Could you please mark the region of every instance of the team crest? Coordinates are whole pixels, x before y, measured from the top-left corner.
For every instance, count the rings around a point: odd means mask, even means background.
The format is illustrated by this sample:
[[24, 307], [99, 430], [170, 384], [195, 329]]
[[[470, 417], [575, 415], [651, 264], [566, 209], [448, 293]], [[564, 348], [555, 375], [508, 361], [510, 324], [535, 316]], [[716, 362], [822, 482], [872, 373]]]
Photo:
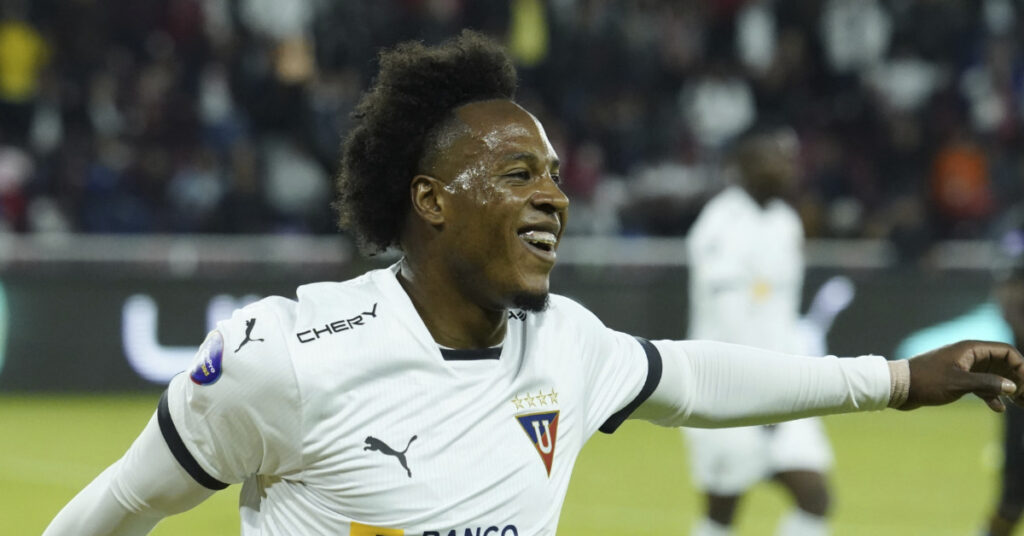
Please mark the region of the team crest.
[[223, 349], [224, 342], [221, 333], [215, 330], [210, 333], [197, 352], [195, 363], [191, 372], [190, 377], [193, 382], [199, 385], [209, 385], [215, 383], [220, 377], [223, 371], [222, 365]]
[[546, 412], [515, 416], [539, 454], [549, 477], [551, 470], [557, 436], [557, 430], [559, 411]]

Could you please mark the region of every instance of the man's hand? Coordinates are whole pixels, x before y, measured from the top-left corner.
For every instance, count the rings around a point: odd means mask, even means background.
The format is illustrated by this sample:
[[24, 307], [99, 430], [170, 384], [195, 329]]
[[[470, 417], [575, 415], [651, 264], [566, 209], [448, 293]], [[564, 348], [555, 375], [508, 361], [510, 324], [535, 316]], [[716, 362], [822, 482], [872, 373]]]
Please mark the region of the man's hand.
[[906, 401], [899, 409], [908, 410], [928, 405], [942, 405], [955, 401], [969, 392], [984, 400], [993, 411], [1002, 412], [1006, 408], [999, 396], [1009, 396], [1016, 404], [1024, 406], [1024, 357], [1012, 346], [1001, 343], [978, 341], [962, 341], [924, 353], [909, 360], [910, 378], [909, 393]]

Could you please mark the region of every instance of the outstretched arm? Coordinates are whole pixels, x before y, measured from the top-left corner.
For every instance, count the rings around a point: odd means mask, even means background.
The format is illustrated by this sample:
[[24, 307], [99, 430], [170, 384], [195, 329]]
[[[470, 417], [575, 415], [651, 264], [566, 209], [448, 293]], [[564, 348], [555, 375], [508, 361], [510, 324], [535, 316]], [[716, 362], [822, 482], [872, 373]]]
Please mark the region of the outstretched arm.
[[878, 356], [851, 358], [793, 356], [737, 345], [707, 341], [656, 341], [655, 345], [661, 353], [664, 370], [658, 388], [632, 416], [668, 426], [721, 427], [769, 423], [816, 415], [882, 409], [886, 407], [905, 409], [949, 403], [968, 393], [975, 393], [997, 411], [1003, 410], [1000, 395], [1012, 395], [1020, 402], [1021, 392], [1017, 386], [1024, 385], [1024, 361], [1016, 350], [1006, 344], [967, 341], [937, 349], [907, 361], [889, 362]]
[[148, 534], [162, 518], [191, 509], [215, 492], [199, 484], [185, 471], [174, 457], [161, 434], [155, 414], [123, 457], [105, 470], [64, 507], [44, 532], [44, 536], [97, 536], [104, 535], [131, 536]]

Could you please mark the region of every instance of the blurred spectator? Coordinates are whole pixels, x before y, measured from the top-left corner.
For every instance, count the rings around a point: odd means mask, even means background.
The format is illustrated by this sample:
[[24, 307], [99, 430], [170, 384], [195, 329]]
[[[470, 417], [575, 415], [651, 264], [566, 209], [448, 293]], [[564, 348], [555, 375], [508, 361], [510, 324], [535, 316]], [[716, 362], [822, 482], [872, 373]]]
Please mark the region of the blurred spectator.
[[265, 156], [266, 174], [266, 192], [267, 202], [274, 211], [283, 218], [281, 230], [304, 232], [324, 232], [325, 223], [321, 213], [329, 205], [331, 194], [331, 182], [324, 170], [315, 162], [307, 150], [291, 140], [272, 138], [264, 142], [261, 152]]
[[878, 63], [888, 50], [892, 27], [890, 16], [876, 0], [829, 0], [824, 3], [820, 30], [827, 59], [833, 72], [840, 75], [854, 74], [873, 67]]
[[189, 156], [184, 164], [177, 168], [167, 185], [167, 193], [170, 225], [177, 231], [197, 232], [208, 228], [210, 220], [222, 198], [226, 187], [214, 153], [208, 149], [198, 149]]
[[275, 0], [240, 0], [239, 15], [244, 25], [254, 33], [262, 37], [278, 42], [282, 42], [297, 37], [304, 37], [308, 35], [314, 18], [316, 14], [314, 2], [310, 0], [295, 0], [287, 2], [282, 2]]
[[0, 231], [24, 230], [27, 200], [24, 194], [24, 186], [33, 171], [33, 163], [26, 151], [14, 146], [0, 146]]
[[28, 221], [28, 230], [34, 233], [47, 234], [67, 234], [71, 229], [70, 224], [66, 219], [54, 200], [48, 197], [39, 196], [33, 199], [28, 207], [27, 219]]
[[601, 146], [595, 142], [589, 140], [582, 143], [568, 155], [568, 159], [562, 169], [561, 174], [563, 188], [574, 200], [579, 199], [587, 202], [593, 197], [595, 190], [605, 175], [605, 158]]
[[544, 60], [548, 52], [548, 28], [545, 12], [541, 0], [511, 0], [511, 21], [508, 46], [510, 54], [517, 63], [523, 67], [528, 68], [534, 67]]
[[256, 152], [253, 147], [245, 143], [239, 143], [233, 147], [229, 159], [231, 171], [231, 181], [217, 211], [213, 215], [211, 226], [208, 230], [231, 233], [265, 233], [272, 231], [272, 223], [267, 216], [272, 210], [262, 195], [261, 184]]
[[19, 1], [7, 1], [0, 4], [0, 114], [5, 126], [4, 131], [17, 142], [23, 143], [27, 137], [34, 109], [35, 100], [39, 92], [41, 75], [50, 55], [50, 47], [42, 35], [26, 18], [25, 5]]
[[713, 63], [708, 71], [686, 86], [680, 96], [680, 104], [696, 139], [706, 148], [713, 151], [721, 149], [724, 144], [754, 123], [756, 112], [754, 105], [753, 94], [747, 81], [736, 73], [734, 68], [727, 62], [720, 60]]
[[978, 144], [959, 131], [954, 137], [941, 147], [936, 155], [932, 170], [931, 185], [931, 194], [936, 214], [943, 229], [948, 235], [961, 237], [979, 234], [976, 228], [986, 223], [993, 214], [995, 206], [990, 183], [987, 157]]
[[989, 40], [981, 61], [967, 68], [961, 79], [960, 90], [967, 101], [972, 125], [975, 131], [985, 134], [993, 134], [1006, 137], [1014, 135], [1020, 121], [1020, 113], [1024, 108], [1024, 66], [1018, 54], [1019, 44], [1005, 38], [994, 38]]
[[245, 124], [237, 109], [229, 84], [229, 76], [225, 66], [216, 62], [210, 62], [204, 66], [200, 75], [198, 91], [198, 100], [199, 118], [204, 130], [203, 141], [214, 149], [222, 153], [227, 150], [241, 137], [245, 134]]
[[932, 95], [943, 81], [942, 74], [939, 67], [905, 49], [897, 52], [887, 61], [877, 63], [867, 74], [868, 82], [873, 89], [879, 93], [885, 110], [897, 112], [916, 112], [926, 105]]
[[752, 0], [742, 9], [737, 18], [737, 41], [736, 46], [739, 58], [747, 69], [758, 75], [762, 75], [768, 71], [774, 61], [777, 38], [777, 30], [775, 18], [769, 0]]

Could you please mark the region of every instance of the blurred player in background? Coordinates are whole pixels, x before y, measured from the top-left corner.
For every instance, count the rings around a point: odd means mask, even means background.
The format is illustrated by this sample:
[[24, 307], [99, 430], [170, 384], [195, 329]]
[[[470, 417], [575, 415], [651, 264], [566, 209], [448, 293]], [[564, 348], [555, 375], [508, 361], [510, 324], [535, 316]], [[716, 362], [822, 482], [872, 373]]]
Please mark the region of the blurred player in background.
[[452, 535], [533, 536], [554, 535], [576, 457], [587, 440], [599, 430], [610, 434], [628, 417], [668, 426], [740, 426], [834, 413], [945, 404], [973, 391], [1001, 411], [1000, 394], [1024, 395], [1024, 358], [1008, 345], [966, 341], [893, 364], [881, 357], [811, 358], [710, 341], [647, 341], [607, 328], [582, 305], [549, 292], [549, 278], [567, 219], [569, 201], [559, 188], [559, 162], [539, 120], [513, 101], [517, 74], [503, 48], [477, 33], [468, 32], [436, 48], [408, 42], [380, 55], [380, 74], [357, 108], [356, 127], [347, 135], [338, 186], [340, 220], [371, 252], [397, 246], [404, 255], [395, 265], [346, 281], [301, 285], [294, 300], [273, 296], [238, 310], [208, 335], [191, 370], [172, 379], [153, 416], [126, 454], [81, 491], [55, 518], [45, 535], [144, 535], [164, 517], [191, 508], [230, 484], [241, 483], [240, 514], [244, 535], [448, 536]]
[[[999, 264], [996, 268], [995, 297], [1000, 307], [1003, 318], [1010, 328], [1018, 349], [1024, 340], [1024, 210], [1018, 208], [1008, 214], [997, 237], [995, 248]], [[987, 528], [981, 534], [985, 536], [1011, 536], [1024, 510], [1024, 408], [1010, 407], [1004, 416], [1004, 457], [1001, 478], [1001, 492], [998, 503], [990, 517]]]
[[[690, 230], [687, 243], [690, 266], [690, 338], [737, 343], [792, 354], [825, 355], [823, 332], [837, 311], [848, 303], [841, 280], [824, 289], [836, 288], [818, 296], [807, 319], [801, 323], [799, 312], [804, 272], [804, 233], [800, 217], [786, 201], [795, 187], [799, 146], [794, 132], [778, 127], [758, 127], [739, 138], [734, 154], [736, 181], [709, 201]], [[756, 483], [769, 476], [784, 486], [794, 498], [797, 507], [783, 518], [776, 532], [782, 536], [817, 536], [826, 534], [830, 495], [826, 475], [834, 458], [819, 418], [809, 418], [768, 426], [715, 429], [684, 428], [689, 441], [693, 479], [707, 497], [707, 512], [693, 532], [698, 536], [730, 535], [741, 495]], [[840, 302], [831, 297], [838, 291]]]

